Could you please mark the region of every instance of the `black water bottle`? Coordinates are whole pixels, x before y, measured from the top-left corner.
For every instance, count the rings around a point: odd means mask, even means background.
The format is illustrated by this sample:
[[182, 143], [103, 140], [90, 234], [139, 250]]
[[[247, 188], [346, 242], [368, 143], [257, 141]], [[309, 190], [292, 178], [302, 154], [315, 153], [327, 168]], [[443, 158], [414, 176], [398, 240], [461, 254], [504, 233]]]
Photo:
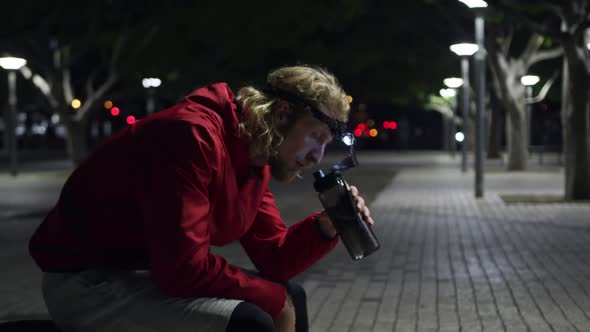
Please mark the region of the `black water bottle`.
[[333, 171], [326, 176], [320, 169], [313, 174], [315, 179], [314, 183], [314, 187], [323, 206], [334, 225], [341, 239], [353, 260], [359, 260], [379, 249], [380, 245], [375, 235], [371, 229], [363, 219], [361, 214], [357, 209], [348, 184], [342, 176], [341, 172]]

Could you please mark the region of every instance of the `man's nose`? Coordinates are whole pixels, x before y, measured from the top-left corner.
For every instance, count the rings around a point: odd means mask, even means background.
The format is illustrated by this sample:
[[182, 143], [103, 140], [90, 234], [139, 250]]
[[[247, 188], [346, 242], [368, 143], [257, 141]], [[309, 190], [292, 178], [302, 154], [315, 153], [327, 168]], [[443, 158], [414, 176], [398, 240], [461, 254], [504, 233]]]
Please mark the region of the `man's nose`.
[[308, 161], [313, 164], [317, 164], [322, 160], [324, 153], [325, 149], [325, 145], [321, 145], [313, 149], [308, 153], [307, 158]]

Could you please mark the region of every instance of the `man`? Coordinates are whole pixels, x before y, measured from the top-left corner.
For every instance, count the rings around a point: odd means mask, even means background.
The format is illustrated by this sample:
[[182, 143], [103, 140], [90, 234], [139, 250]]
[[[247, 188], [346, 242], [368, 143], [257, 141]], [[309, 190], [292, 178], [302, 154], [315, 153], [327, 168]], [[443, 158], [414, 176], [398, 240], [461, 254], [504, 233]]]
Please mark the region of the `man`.
[[[349, 111], [344, 92], [332, 74], [317, 68], [297, 66], [277, 69], [268, 75], [266, 88], [259, 90], [249, 86], [239, 89], [236, 99], [226, 83], [218, 83], [200, 89], [187, 96], [183, 103], [137, 122], [113, 135], [76, 169], [64, 185], [59, 201], [30, 240], [30, 253], [44, 272], [43, 293], [50, 314], [58, 326], [67, 331], [306, 331], [308, 323], [303, 289], [288, 280], [312, 265], [337, 245], [337, 233], [325, 211], [317, 212], [287, 229], [281, 218], [268, 185], [271, 176], [283, 182], [290, 182], [304, 169], [312, 167], [322, 159], [325, 146], [341, 132]], [[210, 252], [210, 245], [221, 246], [238, 239], [259, 272], [255, 274], [230, 265], [224, 258]], [[368, 224], [373, 223], [364, 201], [353, 187], [353, 195]]]

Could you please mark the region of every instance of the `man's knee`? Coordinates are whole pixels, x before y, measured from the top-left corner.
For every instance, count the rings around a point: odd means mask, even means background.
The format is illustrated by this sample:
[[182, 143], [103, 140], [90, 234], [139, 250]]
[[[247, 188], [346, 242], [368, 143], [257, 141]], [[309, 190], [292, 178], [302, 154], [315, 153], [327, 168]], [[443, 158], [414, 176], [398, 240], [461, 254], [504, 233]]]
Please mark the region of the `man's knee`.
[[241, 302], [236, 307], [232, 313], [227, 327], [225, 332], [274, 332], [274, 323], [271, 316], [256, 305], [246, 302]]

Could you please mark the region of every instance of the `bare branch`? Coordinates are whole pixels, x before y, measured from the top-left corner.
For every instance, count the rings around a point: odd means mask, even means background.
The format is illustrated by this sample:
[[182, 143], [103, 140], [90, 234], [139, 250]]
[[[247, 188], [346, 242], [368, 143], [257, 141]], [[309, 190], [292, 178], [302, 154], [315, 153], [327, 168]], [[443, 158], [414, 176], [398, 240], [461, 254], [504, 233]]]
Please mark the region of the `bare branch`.
[[148, 32], [144, 34], [142, 39], [138, 42], [136, 46], [132, 51], [128, 57], [133, 58], [139, 55], [150, 43], [156, 35], [159, 30], [159, 26], [153, 26]]
[[[512, 18], [515, 22], [522, 22], [528, 26], [532, 30], [542, 35], [547, 36], [560, 41], [562, 40], [562, 35], [549, 28], [546, 24], [537, 21], [522, 13], [518, 9], [514, 8], [518, 5], [517, 1], [506, 0], [502, 0], [495, 3], [495, 7], [496, 7], [508, 16]], [[549, 3], [543, 1], [546, 9]]]
[[508, 57], [510, 46], [511, 46], [514, 34], [514, 27], [511, 25], [509, 29], [508, 35], [503, 39], [501, 39], [503, 42], [501, 46], [502, 54], [503, 52], [504, 56]]
[[98, 69], [95, 69], [88, 77], [86, 81], [85, 88], [86, 92], [86, 96], [91, 96], [94, 94], [94, 90], [93, 87], [94, 81], [98, 73]]
[[111, 73], [113, 71], [114, 71], [122, 52], [123, 48], [123, 47], [126, 43], [128, 38], [128, 36], [126, 32], [122, 32], [119, 36], [115, 42], [112, 53], [111, 52], [111, 57], [109, 65]]
[[107, 80], [101, 85], [99, 89], [95, 91], [95, 93], [87, 97], [88, 98], [84, 105], [77, 111], [74, 117], [75, 121], [81, 121], [86, 119], [91, 113], [90, 111], [98, 99], [99, 99], [111, 89], [113, 85], [117, 82], [119, 77], [115, 72], [111, 72]]
[[552, 12], [562, 20], [565, 18], [564, 13], [561, 7], [557, 5], [553, 4], [549, 2], [544, 2], [545, 7], [550, 11]]
[[530, 60], [539, 49], [541, 46], [543, 42], [544, 38], [538, 34], [534, 33], [530, 37], [525, 48], [525, 49], [522, 54], [521, 57], [524, 63], [530, 63]]
[[556, 79], [559, 75], [559, 71], [555, 71], [551, 78], [545, 82], [544, 86], [541, 89], [538, 95], [532, 98], [527, 98], [525, 99], [525, 103], [529, 104], [536, 103], [543, 101], [546, 97], [546, 96]]
[[51, 92], [51, 90], [50, 86], [47, 81], [44, 77], [38, 74], [34, 74], [30, 77], [32, 77], [32, 82], [39, 90], [47, 100], [51, 107], [55, 109], [60, 105]]
[[539, 51], [532, 55], [528, 62], [529, 66], [531, 66], [536, 63], [551, 59], [558, 58], [558, 57], [563, 56], [564, 52], [563, 48], [559, 47], [560, 48], [556, 48], [549, 50], [545, 50]]
[[590, 17], [586, 17], [586, 19], [579, 24], [576, 25], [574, 30], [573, 33], [575, 37], [575, 38], [579, 38], [583, 36], [586, 32], [586, 30], [590, 28]]
[[63, 79], [62, 80], [63, 97], [66, 104], [70, 102], [74, 99], [72, 87], [71, 82], [71, 74], [70, 69], [67, 65], [62, 70]]

